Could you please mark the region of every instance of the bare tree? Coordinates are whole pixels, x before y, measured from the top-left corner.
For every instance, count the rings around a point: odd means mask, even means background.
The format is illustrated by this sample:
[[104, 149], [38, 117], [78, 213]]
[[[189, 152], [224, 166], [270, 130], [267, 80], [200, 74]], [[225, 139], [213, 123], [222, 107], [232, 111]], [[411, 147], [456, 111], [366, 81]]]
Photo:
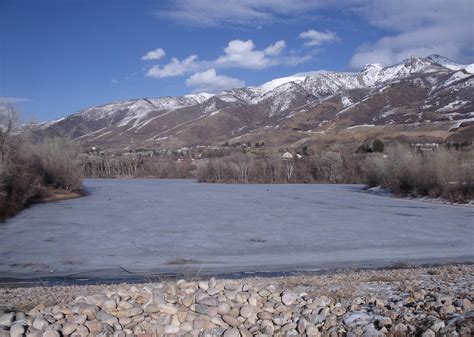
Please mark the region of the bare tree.
[[292, 159], [286, 159], [285, 162], [285, 170], [287, 181], [290, 181], [292, 175], [294, 171], [294, 160]]
[[4, 171], [6, 166], [7, 154], [7, 149], [10, 139], [12, 132], [19, 124], [20, 119], [19, 114], [13, 107], [12, 105], [5, 102], [0, 101], [0, 147], [1, 163], [2, 171]]

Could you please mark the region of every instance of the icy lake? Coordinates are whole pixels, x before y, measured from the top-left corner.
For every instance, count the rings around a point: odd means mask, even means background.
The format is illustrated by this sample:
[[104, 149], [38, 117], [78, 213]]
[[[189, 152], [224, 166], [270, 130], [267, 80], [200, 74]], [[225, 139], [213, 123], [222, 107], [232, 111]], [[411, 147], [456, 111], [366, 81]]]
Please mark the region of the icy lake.
[[377, 196], [364, 193], [359, 185], [249, 185], [199, 184], [190, 180], [123, 180], [97, 179], [84, 182], [90, 194], [82, 198], [36, 205], [0, 224], [0, 278], [19, 277], [29, 278], [50, 276], [95, 277], [122, 277], [169, 272], [186, 273], [218, 273], [264, 271], [276, 272], [354, 267], [381, 267], [399, 264], [413, 264], [459, 262], [474, 262], [474, 207], [454, 206]]

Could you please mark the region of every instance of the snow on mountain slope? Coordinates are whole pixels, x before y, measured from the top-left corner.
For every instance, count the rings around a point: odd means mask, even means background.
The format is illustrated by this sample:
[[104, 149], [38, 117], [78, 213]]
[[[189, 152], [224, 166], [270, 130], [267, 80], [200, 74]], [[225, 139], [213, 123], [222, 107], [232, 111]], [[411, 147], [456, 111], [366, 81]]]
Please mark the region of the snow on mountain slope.
[[316, 71], [312, 72], [308, 72], [295, 74], [287, 77], [279, 78], [270, 81], [258, 87], [256, 87], [257, 91], [262, 95], [263, 95], [275, 89], [280, 86], [290, 82], [300, 84], [309, 76], [314, 76], [323, 73], [325, 73], [325, 71]]
[[439, 55], [435, 54], [429, 56], [426, 58], [441, 65], [449, 69], [454, 70], [460, 70], [464, 69], [465, 70], [469, 73], [474, 74], [474, 64], [459, 64], [449, 59]]

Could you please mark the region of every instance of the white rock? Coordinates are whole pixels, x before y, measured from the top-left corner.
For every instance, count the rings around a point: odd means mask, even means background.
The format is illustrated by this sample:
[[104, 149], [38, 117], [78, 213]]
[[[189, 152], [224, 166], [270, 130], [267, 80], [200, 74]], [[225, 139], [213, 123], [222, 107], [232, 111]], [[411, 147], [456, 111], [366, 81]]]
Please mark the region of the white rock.
[[36, 317], [32, 324], [33, 328], [34, 328], [41, 331], [42, 330], [44, 330], [49, 324], [46, 320], [41, 317]]
[[0, 316], [0, 326], [5, 326], [9, 327], [13, 321], [15, 315], [12, 311], [11, 313], [7, 313]]
[[297, 298], [297, 294], [296, 294], [292, 292], [284, 292], [281, 299], [283, 303], [283, 304], [288, 305], [293, 305]]
[[173, 325], [166, 325], [165, 328], [165, 334], [176, 334], [180, 331], [180, 327]]
[[23, 326], [19, 324], [13, 324], [10, 329], [10, 337], [20, 337], [24, 335], [25, 330]]

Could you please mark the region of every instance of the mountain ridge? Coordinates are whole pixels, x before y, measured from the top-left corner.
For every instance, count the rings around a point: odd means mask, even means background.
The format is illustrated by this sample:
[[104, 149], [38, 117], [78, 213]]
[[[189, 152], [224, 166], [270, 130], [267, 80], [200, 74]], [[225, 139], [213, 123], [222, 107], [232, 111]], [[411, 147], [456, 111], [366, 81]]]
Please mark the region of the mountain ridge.
[[[473, 65], [461, 65], [438, 55], [432, 55], [426, 58], [411, 57], [399, 63], [385, 67], [375, 64], [368, 65], [359, 72], [340, 72], [318, 71], [295, 74], [287, 77], [274, 79], [259, 86], [230, 89], [216, 94], [201, 93], [175, 97], [143, 98], [119, 101], [88, 108], [61, 119], [39, 124], [34, 128], [38, 136], [65, 136], [80, 140], [85, 146], [96, 145], [106, 148], [129, 149], [139, 146], [146, 148], [174, 148], [183, 146], [213, 145], [239, 137], [246, 138], [248, 133], [257, 133], [271, 129], [277, 132], [298, 130], [320, 132], [345, 129], [358, 125], [377, 125], [381, 126], [423, 124], [436, 123], [441, 124], [438, 129], [449, 131], [454, 125], [443, 125], [451, 121], [469, 123], [474, 116], [473, 96], [474, 75], [469, 72]], [[285, 143], [276, 141], [275, 146]], [[306, 118], [305, 122], [300, 121], [302, 117]]]

